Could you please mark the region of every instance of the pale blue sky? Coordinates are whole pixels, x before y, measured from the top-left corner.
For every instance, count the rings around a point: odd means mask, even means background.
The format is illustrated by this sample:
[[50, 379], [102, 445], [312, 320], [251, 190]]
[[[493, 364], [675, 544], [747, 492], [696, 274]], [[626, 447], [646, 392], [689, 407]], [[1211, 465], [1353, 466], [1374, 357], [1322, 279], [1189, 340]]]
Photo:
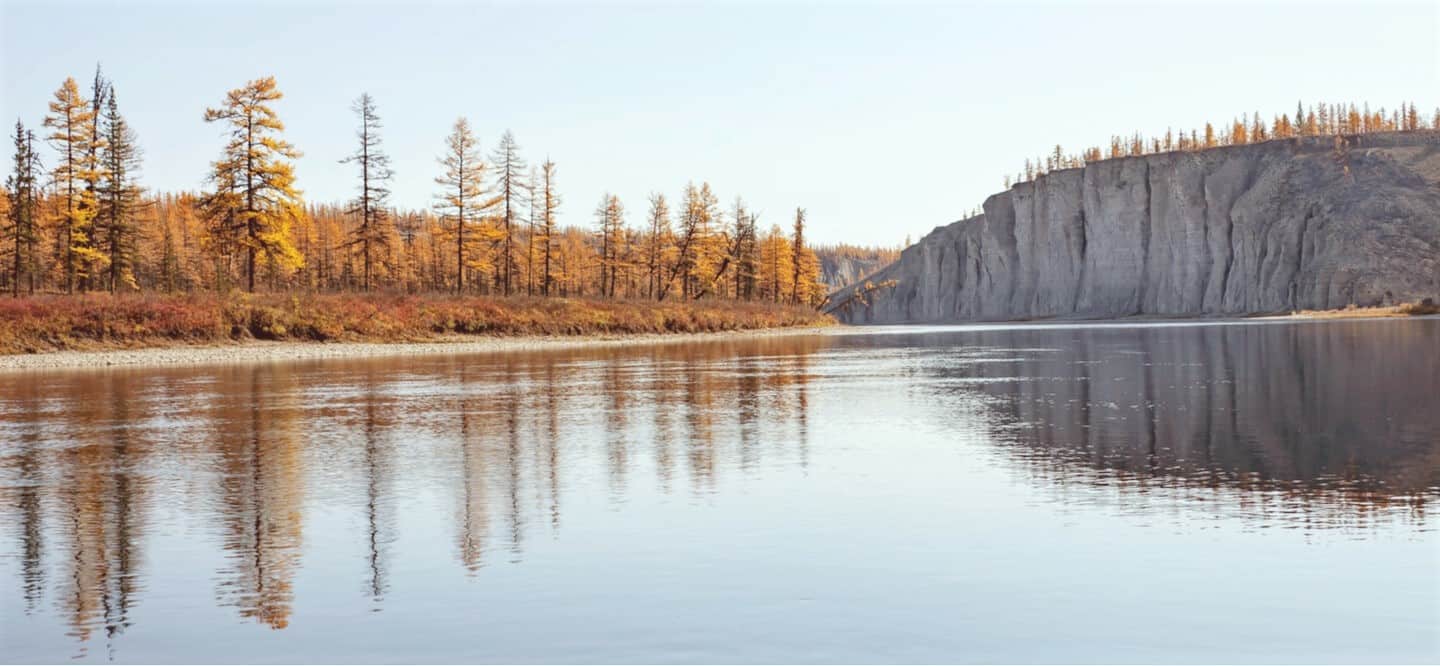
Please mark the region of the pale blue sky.
[[[37, 126], [52, 93], [67, 75], [86, 83], [100, 60], [145, 150], [144, 184], [159, 189], [198, 189], [222, 141], [220, 128], [202, 123], [202, 110], [248, 79], [274, 74], [287, 97], [277, 106], [291, 141], [305, 153], [297, 168], [299, 183], [311, 200], [341, 200], [351, 195], [352, 168], [335, 163], [352, 147], [351, 100], [364, 90], [376, 97], [394, 163], [396, 203], [411, 208], [431, 205], [443, 138], [458, 115], [468, 116], [487, 150], [510, 127], [532, 163], [550, 156], [558, 163], [564, 222], [590, 224], [593, 207], [606, 189], [621, 196], [637, 224], [652, 189], [676, 196], [688, 180], [709, 180], [727, 205], [737, 193], [762, 212], [762, 224], [787, 221], [796, 205], [809, 209], [813, 239], [894, 244], [955, 219], [1001, 187], [1002, 176], [1051, 147], [1102, 144], [1113, 134], [1193, 126], [1250, 111], [1289, 112], [1298, 100], [1367, 101], [1390, 108], [1406, 99], [1432, 110], [1440, 101], [1437, 3], [1208, 3], [1204, 4], [986, 3], [867, 4], [773, 3], [556, 4], [255, 2], [85, 3], [2, 1], [0, 118], [8, 135], [16, 117]], [[6, 141], [0, 163], [8, 174], [11, 152]]]

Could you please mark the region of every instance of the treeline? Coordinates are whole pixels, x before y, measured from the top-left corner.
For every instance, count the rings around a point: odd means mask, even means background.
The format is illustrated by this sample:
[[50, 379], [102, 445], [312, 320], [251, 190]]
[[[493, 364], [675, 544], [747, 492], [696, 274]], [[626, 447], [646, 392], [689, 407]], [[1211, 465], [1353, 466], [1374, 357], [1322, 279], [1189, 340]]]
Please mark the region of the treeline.
[[618, 197], [606, 193], [594, 208], [593, 227], [566, 226], [556, 220], [562, 203], [554, 161], [528, 164], [515, 137], [507, 130], [490, 153], [482, 155], [477, 137], [464, 117], [454, 123], [439, 155], [436, 200], [428, 209], [406, 209], [391, 203], [392, 169], [380, 135], [383, 128], [375, 100], [363, 93], [353, 107], [357, 126], [353, 153], [336, 158], [355, 171], [355, 198], [340, 204], [305, 202], [295, 182], [294, 163], [301, 153], [284, 138], [284, 126], [273, 106], [283, 96], [272, 77], [257, 79], [227, 93], [218, 106], [204, 110], [203, 119], [222, 128], [224, 139], [201, 193], [152, 193], [139, 186], [141, 150], [120, 109], [115, 88], [98, 69], [86, 92], [70, 77], [57, 90], [42, 123], [43, 137], [17, 120], [13, 133], [14, 159], [3, 202], [3, 249], [0, 288], [13, 294], [146, 291], [167, 292], [261, 290], [443, 292], [480, 295], [668, 300], [713, 298], [820, 306], [825, 296], [816, 255], [805, 242], [807, 218], [802, 208], [767, 226], [738, 196], [725, 208], [708, 183], [686, 185], [677, 199], [652, 193], [637, 218]]
[[1076, 153], [1068, 153], [1058, 144], [1049, 155], [1026, 160], [1022, 171], [1003, 179], [1006, 190], [1016, 183], [1027, 182], [1052, 171], [1081, 167], [1101, 160], [1179, 151], [1193, 151], [1225, 146], [1253, 144], [1273, 140], [1312, 136], [1349, 136], [1380, 132], [1440, 129], [1440, 106], [1427, 118], [1411, 101], [1389, 111], [1382, 107], [1372, 111], [1368, 102], [1358, 106], [1353, 103], [1306, 105], [1298, 102], [1293, 117], [1288, 113], [1274, 115], [1267, 121], [1260, 113], [1246, 114], [1220, 125], [1207, 122], [1203, 129], [1193, 129], [1188, 132], [1167, 129], [1163, 136], [1147, 137], [1138, 131], [1128, 136], [1113, 135], [1107, 147], [1093, 146]]

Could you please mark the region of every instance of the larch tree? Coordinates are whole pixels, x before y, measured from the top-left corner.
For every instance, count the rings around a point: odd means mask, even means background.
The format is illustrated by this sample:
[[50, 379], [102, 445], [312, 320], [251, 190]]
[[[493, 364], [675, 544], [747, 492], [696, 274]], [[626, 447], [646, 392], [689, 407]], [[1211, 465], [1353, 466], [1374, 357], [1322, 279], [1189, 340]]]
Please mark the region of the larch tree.
[[137, 261], [139, 228], [136, 217], [142, 202], [142, 190], [137, 183], [140, 167], [141, 154], [135, 133], [119, 111], [114, 88], [108, 90], [106, 106], [101, 119], [103, 145], [100, 155], [102, 178], [98, 186], [99, 202], [97, 230], [104, 233], [101, 249], [107, 254], [108, 266], [107, 287], [112, 293], [122, 288], [140, 289], [135, 274]]
[[445, 171], [435, 182], [443, 187], [435, 210], [448, 225], [454, 241], [456, 273], [455, 293], [463, 292], [465, 285], [465, 270], [469, 263], [467, 231], [483, 212], [483, 180], [485, 165], [479, 153], [479, 145], [466, 119], [462, 117], [456, 120], [446, 141], [446, 150], [439, 160]]
[[556, 229], [556, 217], [560, 203], [560, 199], [555, 189], [556, 164], [548, 158], [542, 165], [540, 173], [539, 195], [541, 199], [540, 222], [539, 236], [543, 245], [542, 259], [543, 265], [541, 288], [542, 297], [551, 295], [552, 275], [552, 258], [554, 247], [554, 236]]
[[[100, 188], [106, 166], [102, 154], [106, 140], [102, 118], [110, 91], [110, 83], [103, 77], [101, 66], [97, 63], [93, 79], [90, 100], [90, 113], [93, 120], [89, 124], [90, 135], [86, 143], [85, 162], [87, 166], [83, 175], [87, 198], [96, 204], [96, 225], [103, 225], [104, 220], [100, 218]], [[92, 265], [91, 274], [85, 276], [82, 288], [90, 288], [101, 275], [103, 269], [108, 276], [106, 267]], [[99, 237], [101, 229], [97, 229], [92, 232], [92, 243], [97, 251], [109, 259], [109, 254], [104, 246], [105, 240]]]
[[599, 288], [602, 296], [610, 298], [615, 297], [617, 269], [622, 244], [624, 207], [619, 198], [612, 194], [606, 193], [597, 207], [595, 213], [599, 229], [601, 252], [599, 259]]
[[703, 234], [702, 223], [699, 212], [700, 190], [692, 183], [688, 183], [682, 197], [679, 238], [677, 244], [677, 256], [668, 276], [662, 283], [657, 299], [662, 302], [667, 295], [670, 287], [678, 277], [681, 283], [682, 299], [688, 300], [691, 287], [691, 276], [694, 272], [695, 258], [695, 250], [699, 236]]
[[647, 271], [646, 297], [655, 298], [661, 293], [660, 285], [661, 278], [667, 259], [667, 250], [671, 247], [672, 235], [671, 221], [668, 203], [664, 195], [660, 193], [652, 193], [649, 198], [648, 227], [645, 242], [645, 256]]
[[96, 165], [88, 159], [95, 120], [89, 101], [82, 96], [74, 79], [67, 78], [49, 104], [49, 113], [42, 124], [54, 131], [47, 137], [59, 156], [51, 175], [60, 200], [57, 246], [66, 292], [73, 293], [78, 279], [87, 278], [95, 264], [105, 258], [94, 247], [91, 231], [96, 212], [94, 192], [85, 186], [96, 170]]
[[781, 302], [790, 291], [788, 287], [792, 271], [790, 270], [793, 257], [790, 244], [779, 225], [772, 225], [766, 234], [760, 241], [760, 288], [762, 297], [776, 303]]
[[373, 98], [366, 92], [354, 101], [353, 108], [359, 119], [359, 127], [356, 132], [357, 145], [355, 151], [340, 162], [355, 164], [360, 172], [357, 195], [346, 212], [358, 221], [346, 244], [359, 249], [362, 263], [362, 290], [369, 291], [373, 283], [375, 256], [377, 252], [389, 252], [390, 233], [386, 226], [389, 221], [388, 215], [389, 183], [393, 177], [389, 156], [384, 152], [379, 131], [382, 126]]
[[519, 153], [519, 147], [511, 130], [506, 129], [490, 158], [496, 172], [495, 192], [496, 205], [500, 206], [502, 240], [501, 267], [497, 276], [501, 281], [502, 293], [508, 297], [512, 292], [512, 274], [516, 264], [513, 251], [517, 212], [524, 201], [525, 193], [523, 182], [526, 165]]
[[11, 283], [12, 295], [18, 297], [22, 282], [28, 282], [28, 292], [33, 294], [36, 289], [38, 228], [41, 162], [35, 148], [35, 136], [33, 132], [25, 129], [22, 122], [17, 120], [13, 139], [15, 152], [12, 159], [13, 172], [7, 179], [8, 209], [6, 235], [12, 244], [11, 269]]
[[737, 213], [735, 223], [736, 227], [734, 244], [735, 250], [735, 291], [733, 295], [736, 299], [753, 300], [755, 291], [758, 267], [758, 248], [757, 231], [758, 215], [752, 211], [744, 209], [737, 197]]
[[537, 168], [532, 165], [527, 176], [524, 184], [527, 195], [528, 207], [527, 229], [525, 247], [525, 286], [526, 296], [533, 296], [535, 289], [535, 245], [541, 212], [541, 200], [537, 193], [540, 178]]
[[802, 266], [802, 256], [805, 250], [804, 241], [805, 212], [803, 208], [797, 208], [794, 222], [792, 238], [792, 268], [793, 272], [791, 301], [797, 304], [801, 303], [801, 291], [804, 287], [801, 282]]
[[702, 182], [701, 187], [688, 186], [682, 207], [683, 225], [685, 232], [685, 250], [682, 254], [683, 270], [682, 293], [686, 299], [699, 298], [709, 291], [725, 252], [723, 235], [715, 233], [714, 224], [719, 215], [719, 201], [708, 183]]
[[222, 106], [205, 110], [205, 122], [223, 122], [227, 127], [228, 140], [219, 159], [212, 164], [211, 180], [216, 190], [206, 195], [204, 207], [213, 232], [244, 250], [247, 290], [255, 291], [258, 258], [264, 258], [276, 271], [301, 267], [304, 262], [291, 237], [292, 224], [303, 215], [303, 205], [294, 183], [293, 161], [301, 154], [279, 136], [285, 127], [269, 104], [283, 98], [273, 77], [265, 77], [228, 92]]

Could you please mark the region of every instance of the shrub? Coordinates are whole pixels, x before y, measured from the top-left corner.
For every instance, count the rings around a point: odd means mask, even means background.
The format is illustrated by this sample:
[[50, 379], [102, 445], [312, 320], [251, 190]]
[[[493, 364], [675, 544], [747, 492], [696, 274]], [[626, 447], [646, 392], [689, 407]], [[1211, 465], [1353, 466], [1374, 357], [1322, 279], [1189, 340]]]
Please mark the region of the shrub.
[[87, 294], [76, 296], [49, 295], [23, 298], [0, 298], [0, 353], [26, 353], [59, 350], [216, 343], [254, 339], [304, 341], [418, 341], [453, 335], [590, 335], [688, 333], [831, 324], [834, 320], [811, 309], [774, 304], [719, 301], [682, 302], [604, 301], [583, 299], [379, 294], [243, 294], [133, 295]]
[[1401, 305], [1399, 311], [1403, 314], [1416, 316], [1440, 314], [1440, 304], [1437, 304], [1433, 298], [1426, 298], [1417, 303], [1409, 303]]

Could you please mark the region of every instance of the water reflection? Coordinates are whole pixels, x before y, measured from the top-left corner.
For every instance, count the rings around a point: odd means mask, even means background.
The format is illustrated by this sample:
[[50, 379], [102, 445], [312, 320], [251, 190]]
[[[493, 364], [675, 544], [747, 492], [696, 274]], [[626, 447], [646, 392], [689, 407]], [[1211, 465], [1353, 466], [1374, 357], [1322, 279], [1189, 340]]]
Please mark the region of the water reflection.
[[[1293, 519], [1317, 528], [1364, 522], [1400, 509], [1422, 523], [1427, 498], [1440, 484], [1440, 331], [1440, 320], [1410, 324], [1334, 323], [1329, 324], [1042, 329], [978, 332], [967, 338], [964, 351], [926, 367], [942, 394], [963, 399], [983, 395], [994, 440], [1043, 487], [1061, 490], [1059, 500], [1075, 499], [1066, 489], [1081, 484], [1110, 489], [1121, 504], [1134, 494], [1204, 489], [1210, 494], [1181, 493], [1177, 496], [1244, 516]], [[1228, 505], [1212, 504], [1218, 492], [1226, 492]]]
[[[1419, 532], [1429, 529], [1424, 510], [1440, 489], [1440, 320], [1397, 324], [1044, 328], [806, 337], [526, 354], [267, 364], [212, 368], [26, 374], [0, 377], [0, 518], [10, 535], [4, 551], [17, 581], [7, 608], [60, 621], [82, 657], [99, 637], [110, 647], [131, 623], [148, 584], [166, 585], [167, 570], [146, 570], [144, 555], [151, 541], [181, 537], [196, 563], [216, 554], [210, 577], [217, 601], [247, 623], [282, 630], [295, 620], [297, 578], [313, 558], [349, 553], [355, 602], [380, 612], [400, 586], [393, 572], [438, 547], [473, 580], [493, 566], [523, 563], [531, 542], [560, 538], [569, 512], [592, 521], [597, 489], [608, 511], [627, 512], [640, 497], [723, 498], [732, 479], [758, 483], [777, 469], [842, 476], [846, 451], [892, 447], [895, 469], [905, 469], [907, 445], [928, 439], [982, 443], [957, 452], [964, 458], [988, 457], [1060, 504], [1099, 502], [1134, 510], [1213, 511], [1261, 525], [1290, 524], [1310, 529], [1365, 528], [1399, 516]], [[907, 492], [903, 473], [847, 469], [872, 482]], [[857, 441], [845, 428], [875, 423], [895, 441]], [[403, 543], [433, 518], [449, 540]]]

